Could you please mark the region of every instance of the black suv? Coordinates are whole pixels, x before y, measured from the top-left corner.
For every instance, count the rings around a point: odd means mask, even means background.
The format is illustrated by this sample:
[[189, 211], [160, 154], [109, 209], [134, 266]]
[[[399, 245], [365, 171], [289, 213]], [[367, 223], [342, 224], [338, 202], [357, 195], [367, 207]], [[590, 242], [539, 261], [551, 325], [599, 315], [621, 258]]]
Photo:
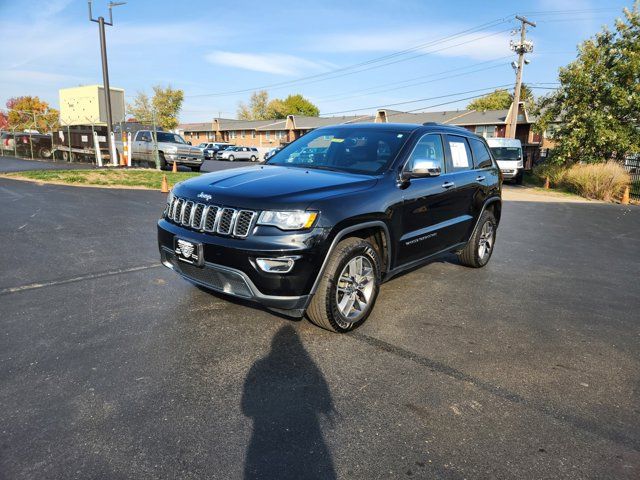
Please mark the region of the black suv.
[[194, 283], [210, 289], [254, 301], [291, 316], [307, 315], [313, 323], [334, 332], [346, 332], [362, 324], [372, 311], [381, 282], [442, 253], [456, 252], [462, 264], [482, 268], [491, 258], [501, 213], [501, 179], [499, 170], [483, 138], [461, 128], [437, 124], [353, 124], [321, 128], [306, 134], [270, 158], [265, 164], [203, 175], [177, 184], [168, 197], [163, 217], [158, 224], [158, 241], [163, 264]]

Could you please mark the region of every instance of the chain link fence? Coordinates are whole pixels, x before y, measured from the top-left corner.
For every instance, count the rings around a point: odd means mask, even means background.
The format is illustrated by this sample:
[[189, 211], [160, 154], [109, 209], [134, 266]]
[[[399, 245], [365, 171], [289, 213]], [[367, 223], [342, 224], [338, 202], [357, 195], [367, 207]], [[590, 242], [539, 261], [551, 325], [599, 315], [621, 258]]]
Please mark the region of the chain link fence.
[[[75, 124], [69, 125], [58, 122], [52, 122], [50, 116], [12, 110], [11, 120], [15, 126], [0, 124], [0, 157], [7, 156], [25, 159], [91, 163], [97, 166], [131, 166], [159, 168], [160, 164], [158, 151], [157, 132], [162, 131], [153, 121], [143, 123], [135, 122], [123, 122], [113, 125], [113, 140], [108, 139], [106, 124], [94, 124], [88, 120], [86, 124], [81, 125]], [[143, 157], [136, 155], [134, 144], [136, 133], [140, 130], [148, 130], [153, 132], [147, 150], [152, 150]], [[0, 110], [0, 117], [9, 119], [9, 112]]]

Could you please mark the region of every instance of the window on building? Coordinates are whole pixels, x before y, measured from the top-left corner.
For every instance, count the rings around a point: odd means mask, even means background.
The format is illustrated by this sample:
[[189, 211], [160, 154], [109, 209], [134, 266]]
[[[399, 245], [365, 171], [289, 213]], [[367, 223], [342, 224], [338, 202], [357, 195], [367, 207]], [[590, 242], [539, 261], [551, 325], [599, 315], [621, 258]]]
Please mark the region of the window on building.
[[245, 138], [245, 132], [243, 129], [240, 134], [240, 136], [241, 138]]
[[235, 139], [236, 137], [236, 131], [230, 131], [230, 137], [231, 139]]
[[270, 139], [270, 131], [265, 131], [265, 139], [268, 140]]
[[251, 132], [251, 138], [254, 139], [256, 138], [256, 132], [257, 131], [253, 130]]
[[283, 131], [277, 131], [277, 138], [280, 140], [284, 138], [285, 138], [285, 133], [287, 132]]
[[492, 138], [496, 136], [496, 132], [497, 128], [495, 125], [480, 125], [475, 127], [475, 133], [484, 137], [485, 138]]

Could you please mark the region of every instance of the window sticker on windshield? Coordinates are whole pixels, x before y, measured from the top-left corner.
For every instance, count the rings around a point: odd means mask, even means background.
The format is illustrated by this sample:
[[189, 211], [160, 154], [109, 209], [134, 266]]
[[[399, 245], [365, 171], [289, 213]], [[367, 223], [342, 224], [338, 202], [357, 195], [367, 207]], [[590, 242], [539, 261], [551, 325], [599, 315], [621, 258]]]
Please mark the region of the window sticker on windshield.
[[469, 161], [464, 143], [460, 142], [451, 142], [449, 143], [452, 156], [453, 168], [464, 168], [469, 167]]
[[344, 142], [345, 139], [341, 138], [332, 138], [332, 140], [331, 141], [336, 143], [340, 143]]

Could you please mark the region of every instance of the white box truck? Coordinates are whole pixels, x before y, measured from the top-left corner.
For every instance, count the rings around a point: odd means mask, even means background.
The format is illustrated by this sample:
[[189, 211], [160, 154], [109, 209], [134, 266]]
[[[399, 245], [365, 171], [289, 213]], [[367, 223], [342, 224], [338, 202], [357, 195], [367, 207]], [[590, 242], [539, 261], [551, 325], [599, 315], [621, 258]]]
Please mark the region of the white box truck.
[[486, 139], [492, 153], [497, 162], [500, 169], [505, 180], [512, 180], [518, 184], [522, 184], [524, 171], [523, 150], [520, 140], [507, 138], [494, 137]]

